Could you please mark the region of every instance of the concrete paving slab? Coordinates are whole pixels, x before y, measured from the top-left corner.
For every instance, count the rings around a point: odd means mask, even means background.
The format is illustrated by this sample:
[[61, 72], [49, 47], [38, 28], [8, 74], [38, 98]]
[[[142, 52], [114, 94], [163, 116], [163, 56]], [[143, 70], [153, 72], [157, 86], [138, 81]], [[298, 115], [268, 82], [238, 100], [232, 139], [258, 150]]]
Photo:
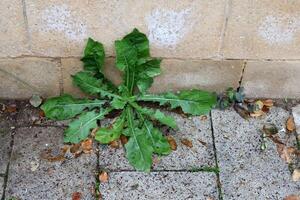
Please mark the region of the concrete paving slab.
[[[203, 120], [199, 117], [186, 118], [174, 113], [169, 112], [168, 114], [172, 115], [175, 119], [179, 128], [179, 131], [168, 130], [164, 131], [166, 135], [170, 135], [176, 140], [177, 146], [177, 150], [171, 152], [168, 156], [164, 156], [160, 157], [154, 154], [154, 159], [153, 170], [187, 170], [200, 167], [209, 166], [214, 166], [215, 162], [213, 150], [213, 145], [211, 127], [210, 120], [208, 116], [207, 119]], [[118, 149], [114, 149], [109, 146], [105, 145], [100, 145], [99, 160], [101, 167], [110, 170], [133, 170], [133, 168], [128, 162], [123, 148]], [[186, 138], [192, 141], [193, 147], [189, 148], [181, 143], [181, 140]]]
[[25, 127], [21, 128], [18, 128], [14, 137], [14, 144], [8, 178], [8, 184], [6, 190], [6, 197], [9, 198], [13, 197], [24, 200], [26, 199], [35, 200], [64, 199], [68, 200], [72, 198], [73, 193], [77, 192], [81, 193], [81, 199], [94, 199], [93, 195], [95, 180], [95, 172], [97, 165], [97, 158], [95, 154], [84, 154], [75, 159], [69, 159], [57, 162], [51, 162], [42, 158], [42, 152], [49, 150], [51, 150], [58, 153], [63, 141], [63, 129], [55, 127]]
[[11, 132], [10, 128], [2, 128], [0, 127], [0, 163], [0, 174], [5, 174], [7, 169], [7, 166], [9, 162], [11, 149], [11, 142], [12, 138], [11, 136]]
[[280, 108], [272, 108], [265, 118], [261, 119], [251, 119], [247, 120], [243, 119], [232, 109], [224, 111], [212, 110], [212, 117], [214, 130], [214, 134], [218, 160], [221, 173], [220, 176], [223, 191], [224, 199], [272, 199], [282, 199], [291, 194], [296, 194], [300, 195], [300, 182], [293, 182], [287, 164], [281, 159], [277, 151], [275, 144], [268, 139], [266, 140], [267, 148], [264, 152], [261, 149], [261, 129], [265, 123], [274, 123], [278, 128], [280, 137], [282, 141], [291, 140], [286, 143], [292, 144], [295, 143], [295, 137], [292, 135], [288, 136], [285, 132], [285, 123], [290, 113]]
[[1, 200], [3, 195], [4, 189], [4, 177], [0, 177], [0, 198]]
[[133, 200], [137, 199], [144, 200], [152, 199], [163, 200], [180, 200], [187, 199], [191, 200], [193, 199], [197, 200], [202, 199], [204, 200], [209, 199], [217, 199], [216, 175], [212, 173], [200, 172], [195, 173], [187, 172], [153, 172], [149, 173], [135, 172], [113, 172], [109, 174], [109, 181], [106, 183], [100, 183], [100, 190], [103, 200], [121, 199], [124, 200]]

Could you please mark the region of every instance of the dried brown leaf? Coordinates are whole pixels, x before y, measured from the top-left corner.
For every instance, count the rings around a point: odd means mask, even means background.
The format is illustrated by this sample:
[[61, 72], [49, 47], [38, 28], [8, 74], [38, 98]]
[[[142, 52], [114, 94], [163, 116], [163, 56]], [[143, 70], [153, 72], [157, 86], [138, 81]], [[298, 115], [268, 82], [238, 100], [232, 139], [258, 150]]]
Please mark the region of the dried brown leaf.
[[8, 107], [7, 105], [5, 111], [9, 113], [13, 113], [17, 111], [17, 107], [14, 105], [9, 105]]
[[286, 128], [289, 132], [293, 132], [296, 128], [295, 126], [294, 119], [293, 117], [289, 117], [287, 121], [286, 122]]
[[181, 139], [181, 143], [186, 146], [190, 148], [194, 147], [193, 146], [192, 141], [185, 138], [183, 139]]
[[300, 200], [300, 196], [299, 195], [295, 195], [294, 194], [290, 195], [284, 198], [284, 200]]
[[272, 99], [265, 99], [267, 100], [262, 100], [264, 106], [268, 107], [272, 107], [274, 104]]
[[93, 143], [92, 139], [88, 138], [90, 139], [87, 139], [81, 142], [81, 148], [83, 152], [87, 154], [87, 153], [91, 153], [92, 151], [92, 147]]
[[124, 145], [128, 142], [128, 138], [124, 135], [121, 135], [120, 138], [122, 145]]
[[108, 181], [109, 177], [107, 172], [103, 171], [99, 174], [99, 181], [103, 183], [109, 182]]
[[261, 110], [257, 110], [259, 111], [255, 111], [252, 113], [250, 113], [250, 116], [253, 117], [260, 117], [265, 115], [265, 112]]
[[82, 194], [79, 192], [74, 192], [72, 195], [72, 200], [81, 200]]
[[98, 127], [94, 128], [91, 132], [91, 136], [94, 137], [95, 137], [96, 133], [97, 132], [99, 128]]
[[172, 150], [175, 151], [177, 148], [177, 144], [175, 140], [172, 136], [168, 135], [170, 136], [167, 136], [168, 143], [169, 143]]
[[115, 140], [109, 143], [109, 144], [111, 148], [115, 148], [116, 149], [120, 148], [120, 145], [119, 140]]
[[239, 104], [234, 104], [234, 108], [237, 113], [243, 118], [247, 120], [248, 119], [249, 119], [250, 114], [248, 110], [247, 111], [244, 107], [237, 105]]

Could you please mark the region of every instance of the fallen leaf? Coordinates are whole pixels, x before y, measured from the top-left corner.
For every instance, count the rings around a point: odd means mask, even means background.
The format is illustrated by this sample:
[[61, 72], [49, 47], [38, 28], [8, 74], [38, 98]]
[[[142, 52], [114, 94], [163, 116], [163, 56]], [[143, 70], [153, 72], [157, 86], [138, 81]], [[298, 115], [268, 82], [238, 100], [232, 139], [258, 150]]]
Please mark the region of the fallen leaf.
[[111, 148], [115, 148], [116, 149], [120, 148], [119, 140], [113, 140], [115, 141], [111, 141], [109, 144]]
[[237, 113], [243, 118], [247, 120], [248, 119], [249, 119], [250, 114], [248, 110], [247, 111], [244, 107], [237, 105], [239, 104], [234, 104], [234, 108]]
[[43, 110], [40, 110], [39, 112], [39, 116], [40, 118], [44, 118], [45, 116], [45, 114]]
[[172, 136], [168, 135], [170, 136], [167, 136], [168, 143], [169, 143], [172, 150], [175, 151], [177, 148], [177, 144], [175, 140]]
[[265, 99], [267, 100], [262, 100], [264, 106], [268, 107], [272, 107], [274, 104], [272, 99]]
[[295, 194], [291, 195], [290, 195], [284, 198], [284, 200], [300, 200], [300, 196], [298, 195], [293, 195]]
[[87, 153], [91, 153], [92, 151], [92, 146], [93, 142], [92, 139], [88, 138], [90, 139], [87, 139], [82, 142], [81, 143], [81, 147], [83, 152], [87, 154]]
[[31, 105], [35, 107], [39, 107], [41, 105], [42, 101], [41, 97], [38, 95], [34, 94], [34, 96], [33, 94], [29, 101]]
[[286, 127], [289, 132], [293, 132], [296, 128], [295, 126], [294, 119], [293, 117], [289, 117], [286, 123]]
[[201, 121], [207, 120], [207, 116], [205, 115], [201, 115], [200, 118]]
[[300, 181], [300, 169], [295, 169], [293, 172], [292, 177], [293, 181]]
[[252, 113], [250, 113], [250, 116], [253, 117], [260, 117], [266, 114], [265, 113], [265, 112], [261, 110], [257, 110], [259, 111], [255, 111]]
[[124, 145], [128, 142], [128, 138], [124, 135], [121, 135], [120, 138], [122, 145]]
[[281, 144], [276, 144], [278, 154], [279, 154], [283, 161], [284, 160], [287, 164], [288, 162], [288, 164], [292, 162], [292, 160], [290, 152], [289, 152], [287, 147], [285, 145]]
[[193, 146], [192, 141], [189, 140], [185, 138], [181, 140], [181, 143], [186, 146], [190, 148], [194, 147]]
[[81, 200], [81, 198], [82, 194], [79, 192], [74, 192], [72, 195], [72, 200]]
[[103, 171], [99, 174], [99, 181], [103, 183], [109, 182], [108, 181], [109, 177], [107, 172]]
[[274, 135], [278, 133], [278, 130], [275, 124], [269, 123], [268, 124], [264, 124], [263, 126], [263, 130], [264, 132], [267, 136], [272, 135]]
[[70, 149], [70, 152], [76, 157], [77, 157], [82, 153], [81, 144], [79, 143], [75, 144], [73, 144]]
[[257, 111], [261, 110], [263, 108], [264, 104], [261, 100], [259, 100], [255, 102], [255, 106], [256, 110]]
[[9, 105], [8, 107], [7, 105], [5, 111], [11, 113], [13, 113], [17, 111], [16, 105]]

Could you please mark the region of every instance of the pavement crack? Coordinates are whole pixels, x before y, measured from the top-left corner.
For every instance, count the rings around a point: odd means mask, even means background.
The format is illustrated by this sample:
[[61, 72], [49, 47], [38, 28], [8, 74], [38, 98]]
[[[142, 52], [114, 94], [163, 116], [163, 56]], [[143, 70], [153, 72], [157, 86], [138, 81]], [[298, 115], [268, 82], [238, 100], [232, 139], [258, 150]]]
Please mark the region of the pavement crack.
[[[219, 167], [218, 163], [217, 148], [216, 150], [215, 140], [214, 129], [213, 125], [212, 112], [210, 112], [210, 121], [212, 136], [213, 143], [214, 155], [215, 161], [215, 165], [217, 169], [222, 170]], [[218, 173], [216, 173], [217, 179], [217, 183], [215, 184], [217, 184], [219, 200], [223, 200], [222, 190], [222, 186], [220, 178], [220, 172]]]

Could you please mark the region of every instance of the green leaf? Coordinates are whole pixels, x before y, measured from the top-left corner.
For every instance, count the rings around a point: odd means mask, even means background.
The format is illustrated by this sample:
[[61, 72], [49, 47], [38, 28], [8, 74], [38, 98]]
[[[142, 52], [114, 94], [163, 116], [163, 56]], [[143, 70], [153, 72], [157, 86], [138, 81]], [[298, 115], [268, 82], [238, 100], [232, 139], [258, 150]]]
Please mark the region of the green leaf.
[[128, 133], [130, 136], [128, 143], [125, 144], [126, 153], [126, 157], [128, 158], [129, 163], [135, 167], [135, 169], [143, 171], [149, 172], [152, 164], [152, 158], [153, 148], [151, 144], [147, 138], [145, 133], [143, 129], [137, 128], [134, 124], [134, 119], [133, 112], [131, 107], [127, 107], [126, 111], [127, 117]]
[[105, 127], [107, 128], [101, 128], [96, 132], [95, 139], [101, 143], [102, 143], [106, 144], [119, 138], [122, 133], [122, 132], [124, 125], [126, 114], [124, 111], [118, 118], [115, 122], [111, 128]]
[[135, 28], [134, 30], [123, 38], [123, 40], [125, 40], [134, 46], [137, 50], [137, 55], [139, 58], [148, 57], [150, 56], [149, 44], [149, 40], [148, 40], [146, 35], [143, 33], [139, 32], [139, 30]]
[[153, 127], [153, 125], [150, 121], [146, 120], [145, 119], [144, 124], [145, 131], [147, 134], [147, 138], [151, 143], [154, 150], [154, 153], [165, 155], [168, 155], [171, 151], [170, 145], [169, 144], [166, 138], [164, 137], [159, 129]]
[[102, 73], [102, 69], [104, 64], [105, 54], [104, 49], [102, 44], [96, 41], [95, 41], [91, 38], [89, 38], [86, 46], [84, 51], [84, 55], [81, 61], [83, 61], [84, 65], [84, 69], [87, 71], [89, 71], [97, 73]]
[[156, 120], [163, 124], [168, 126], [174, 129], [178, 129], [177, 128], [176, 122], [174, 118], [170, 116], [166, 116], [164, 113], [159, 110], [155, 110], [148, 108], [141, 107], [135, 103], [131, 103], [132, 106], [139, 112], [144, 115], [146, 115], [152, 119], [152, 120]]
[[123, 77], [124, 83], [128, 89], [129, 93], [132, 94], [134, 88], [135, 78], [135, 70], [137, 59], [137, 51], [135, 47], [131, 44], [125, 40], [120, 40], [122, 41], [117, 41], [115, 42], [116, 54], [116, 65], [119, 70], [124, 71], [124, 75]]
[[172, 108], [182, 107], [183, 112], [190, 114], [195, 115], [207, 114], [211, 109], [211, 108], [215, 106], [217, 98], [215, 94], [205, 91], [198, 90], [194, 89], [195, 90], [189, 90], [181, 91], [176, 94], [174, 94], [170, 92], [156, 95], [154, 94], [148, 94], [142, 95], [138, 97], [138, 100], [145, 101], [159, 102], [161, 104], [159, 105], [170, 104]]
[[76, 119], [70, 123], [68, 128], [65, 131], [65, 133], [64, 142], [69, 143], [78, 143], [83, 140], [87, 138], [90, 133], [90, 130], [97, 127], [97, 120], [103, 119], [105, 115], [109, 113], [112, 109], [110, 108], [108, 109], [100, 110], [100, 112], [98, 113], [94, 111], [85, 112], [80, 115], [78, 119]]
[[113, 92], [107, 84], [103, 83], [103, 80], [95, 78], [91, 72], [85, 71], [81, 71], [72, 76], [73, 80], [73, 83], [80, 88], [83, 92], [93, 95], [97, 94], [101, 94], [102, 97], [111, 97], [120, 98], [118, 95], [114, 94], [113, 93]]
[[153, 77], [157, 76], [161, 73], [160, 66], [161, 60], [159, 59], [151, 59], [142, 64], [137, 67], [138, 69], [138, 71], [136, 77], [136, 84], [140, 91], [141, 92], [143, 93], [147, 91], [151, 86], [153, 82]]
[[111, 101], [111, 106], [116, 109], [123, 109], [127, 103], [128, 102], [124, 100], [119, 98], [113, 98], [112, 103]]
[[85, 109], [89, 109], [96, 108], [96, 107], [100, 108], [105, 102], [104, 100], [100, 100], [76, 99], [71, 96], [72, 95], [65, 94], [64, 95], [48, 99], [41, 107], [45, 114], [47, 118], [59, 120], [69, 119], [79, 114]]

